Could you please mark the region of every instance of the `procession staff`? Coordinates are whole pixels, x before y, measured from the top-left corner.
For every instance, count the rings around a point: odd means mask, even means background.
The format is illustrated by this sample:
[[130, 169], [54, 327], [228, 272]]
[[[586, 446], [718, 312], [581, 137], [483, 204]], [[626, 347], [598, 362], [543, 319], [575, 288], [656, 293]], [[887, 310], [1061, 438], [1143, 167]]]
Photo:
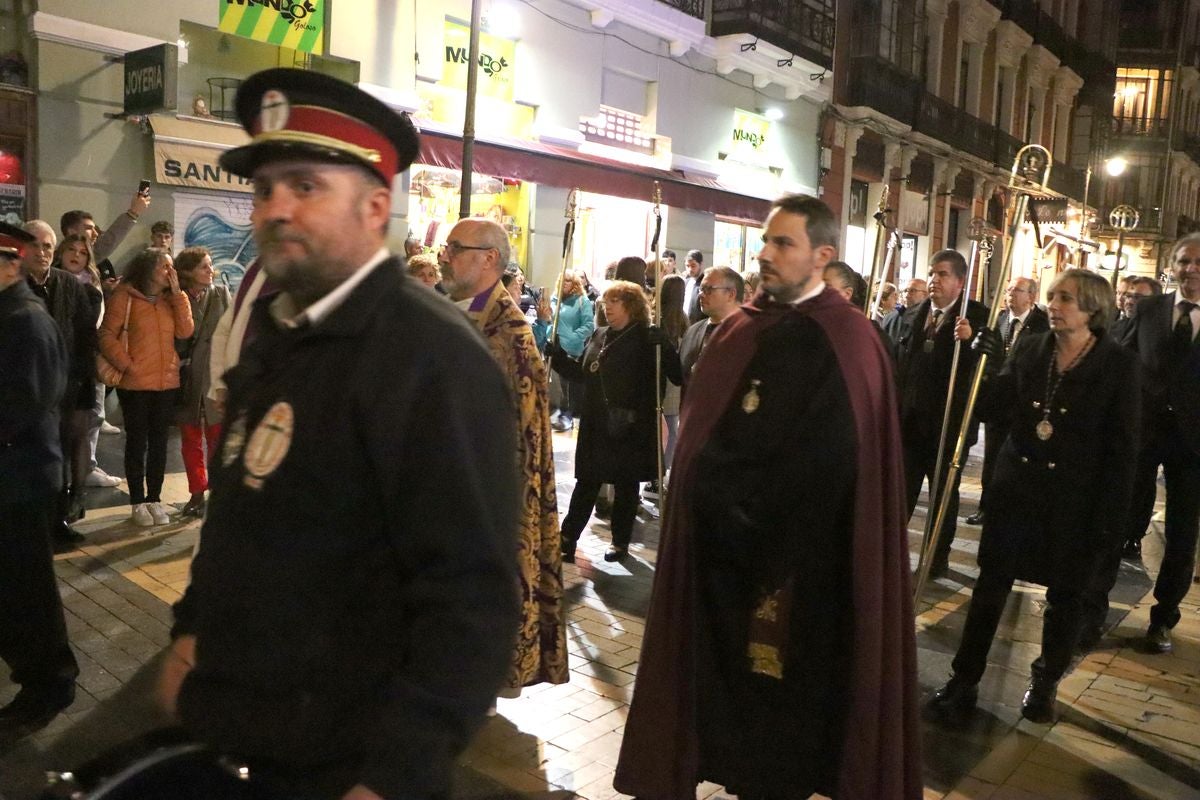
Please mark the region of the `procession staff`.
[[[1007, 284], [1011, 271], [1014, 241], [1020, 226], [1024, 224], [1031, 194], [1045, 191], [1050, 176], [1052, 161], [1049, 151], [1039, 145], [1027, 145], [1018, 151], [1011, 172], [1009, 188], [1012, 197], [1007, 220], [1007, 237], [1005, 241], [1003, 263], [1000, 275], [1000, 285]], [[941, 554], [948, 556], [949, 543], [943, 544], [937, 540], [948, 532], [952, 539], [957, 511], [957, 492], [942, 491], [936, 501], [931, 499], [930, 512], [936, 507], [936, 517], [930, 536], [935, 540], [925, 543], [926, 550], [935, 555], [935, 559], [921, 559], [914, 589], [915, 597], [919, 598], [933, 566], [942, 566]], [[972, 417], [989, 355], [982, 351], [976, 364], [961, 417], [960, 430], [944, 483], [946, 487], [957, 486], [968, 445], [973, 444], [977, 435], [977, 421]], [[986, 327], [995, 329], [1001, 308], [995, 304], [988, 313]]]
[[165, 660], [159, 696], [193, 737], [272, 775], [289, 796], [354, 800], [445, 797], [456, 757], [485, 718], [510, 668], [520, 616], [515, 563], [518, 490], [515, 426], [495, 422], [516, 416], [505, 380], [478, 333], [458, 309], [407, 276], [385, 247], [394, 179], [416, 156], [420, 140], [410, 120], [354, 86], [317, 72], [273, 68], [249, 77], [238, 90], [236, 110], [252, 141], [222, 154], [221, 167], [254, 181], [252, 221], [262, 264], [281, 292], [254, 305], [256, 336], [229, 374], [224, 433], [211, 477], [212, 492], [189, 588], [175, 608], [174, 641]]
[[[554, 296], [557, 300], [549, 337], [550, 341], [556, 341], [559, 320], [563, 304], [563, 288], [565, 275], [569, 267], [572, 255], [574, 233], [576, 225], [577, 199], [577, 189], [571, 189], [568, 196], [565, 212], [566, 222], [564, 226], [562, 266], [556, 282]], [[540, 300], [545, 301], [546, 297]]]
[[[656, 405], [657, 424], [655, 438], [658, 453], [655, 486], [658, 490], [657, 506], [661, 517], [662, 506], [664, 467], [661, 429], [663, 425], [663, 384], [662, 345], [661, 340], [655, 343], [655, 365]], [[655, 227], [650, 250], [654, 253], [655, 276], [654, 307], [653, 325], [660, 329], [662, 322], [662, 287], [661, 262], [659, 247], [662, 225], [661, 202], [661, 187], [658, 181], [654, 181], [653, 210], [655, 218]]]

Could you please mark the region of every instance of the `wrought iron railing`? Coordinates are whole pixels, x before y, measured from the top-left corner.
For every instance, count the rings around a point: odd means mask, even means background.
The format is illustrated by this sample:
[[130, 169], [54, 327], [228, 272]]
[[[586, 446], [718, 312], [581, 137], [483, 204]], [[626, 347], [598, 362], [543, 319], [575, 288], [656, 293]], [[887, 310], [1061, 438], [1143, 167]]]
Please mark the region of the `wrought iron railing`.
[[704, 0], [659, 0], [659, 1], [682, 12], [698, 19], [704, 19]]
[[924, 92], [924, 87], [917, 79], [902, 72], [889, 62], [880, 58], [864, 56], [851, 59], [846, 104], [852, 106], [863, 106], [875, 109], [900, 122], [910, 126], [914, 124], [918, 101]]
[[828, 69], [832, 68], [832, 56], [834, 37], [834, 0], [712, 0], [712, 15], [708, 33], [713, 36], [751, 34], [787, 51]]

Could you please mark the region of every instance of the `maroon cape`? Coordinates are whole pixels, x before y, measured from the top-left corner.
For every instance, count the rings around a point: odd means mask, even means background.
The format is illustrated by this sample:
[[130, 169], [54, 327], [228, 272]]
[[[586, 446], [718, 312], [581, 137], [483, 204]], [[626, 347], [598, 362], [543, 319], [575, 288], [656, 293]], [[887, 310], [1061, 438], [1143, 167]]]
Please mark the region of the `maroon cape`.
[[695, 491], [695, 459], [734, 399], [761, 332], [792, 314], [808, 315], [821, 326], [832, 346], [848, 390], [857, 432], [857, 473], [852, 550], [853, 663], [835, 796], [840, 800], [907, 800], [923, 796], [917, 695], [915, 635], [909, 574], [903, 471], [895, 386], [889, 357], [869, 321], [838, 294], [829, 289], [799, 306], [774, 304], [762, 296], [721, 323], [696, 366], [682, 413], [667, 510], [636, 685], [614, 782], [616, 790], [648, 800], [694, 799], [699, 772], [696, 710], [698, 688], [693, 660], [696, 593], [689, 501]]

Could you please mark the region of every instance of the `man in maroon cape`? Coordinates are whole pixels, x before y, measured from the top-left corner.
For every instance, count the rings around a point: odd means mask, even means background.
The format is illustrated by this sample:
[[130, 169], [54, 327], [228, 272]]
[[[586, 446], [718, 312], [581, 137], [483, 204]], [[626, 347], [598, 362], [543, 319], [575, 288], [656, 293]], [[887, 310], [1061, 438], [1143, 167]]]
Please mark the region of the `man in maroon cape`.
[[722, 324], [696, 366], [684, 407], [662, 542], [635, 691], [614, 783], [618, 791], [650, 800], [693, 799], [698, 781], [711, 781], [744, 798], [805, 798], [816, 792], [844, 800], [905, 800], [922, 797], [914, 631], [905, 525], [904, 482], [894, 383], [889, 357], [867, 318], [822, 282], [823, 267], [834, 255], [839, 232], [831, 211], [816, 198], [789, 195], [775, 203], [765, 225], [760, 296]]

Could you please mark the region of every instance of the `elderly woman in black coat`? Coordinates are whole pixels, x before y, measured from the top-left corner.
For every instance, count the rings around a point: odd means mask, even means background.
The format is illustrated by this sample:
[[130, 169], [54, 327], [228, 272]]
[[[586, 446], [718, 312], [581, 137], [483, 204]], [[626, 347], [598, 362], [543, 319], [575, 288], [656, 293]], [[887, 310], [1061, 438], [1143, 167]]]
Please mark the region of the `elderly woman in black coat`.
[[[1135, 355], [1106, 334], [1114, 306], [1114, 293], [1105, 278], [1086, 270], [1068, 269], [1057, 278], [1047, 292], [1051, 332], [1021, 337], [1005, 363], [1003, 346], [995, 330], [982, 330], [974, 345], [988, 354], [989, 374], [983, 386], [977, 411], [982, 421], [1011, 420], [1011, 433], [1001, 448], [989, 491], [990, 502], [978, 553], [979, 572], [950, 681], [934, 693], [927, 707], [936, 717], [962, 715], [974, 707], [989, 651], [1014, 578], [1046, 586], [1042, 652], [1032, 665], [1032, 679], [1022, 701], [1022, 715], [1034, 722], [1052, 722], [1057, 685], [1069, 665], [1081, 629], [1085, 592], [1102, 559], [1119, 541], [1130, 502], [1130, 487], [1138, 443], [1137, 429], [1129, 423], [1140, 418], [1139, 374]], [[970, 336], [969, 324], [960, 320], [960, 336]]]
[[566, 379], [584, 384], [584, 398], [575, 457], [576, 483], [561, 531], [563, 560], [573, 564], [577, 540], [592, 513], [601, 484], [610, 483], [615, 487], [611, 523], [612, 543], [603, 557], [612, 562], [627, 556], [637, 509], [639, 483], [656, 479], [660, 427], [657, 415], [655, 345], [662, 344], [663, 375], [678, 383], [681, 378], [677, 353], [656, 328], [650, 325], [648, 304], [641, 285], [617, 279], [605, 289], [601, 301], [608, 324], [595, 330], [588, 340], [579, 361], [571, 359], [555, 342], [550, 351], [552, 368]]

